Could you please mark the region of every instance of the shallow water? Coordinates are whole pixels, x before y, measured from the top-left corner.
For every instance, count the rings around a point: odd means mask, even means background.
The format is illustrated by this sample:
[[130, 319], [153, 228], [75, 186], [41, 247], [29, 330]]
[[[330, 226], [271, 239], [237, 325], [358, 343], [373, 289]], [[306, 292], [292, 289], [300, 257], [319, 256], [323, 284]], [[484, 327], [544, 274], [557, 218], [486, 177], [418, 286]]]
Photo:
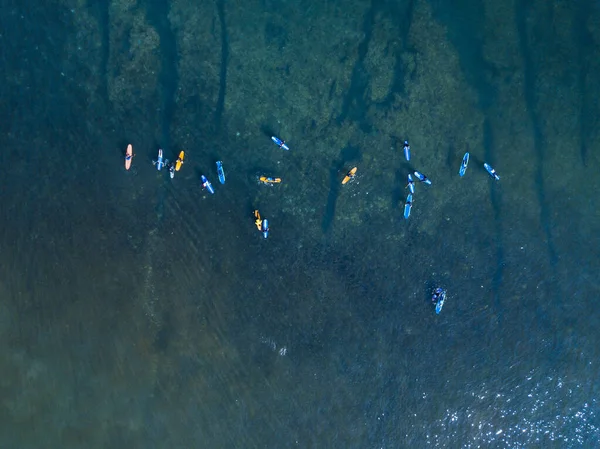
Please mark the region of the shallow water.
[[[218, 2], [214, 3], [113, 1], [92, 6], [64, 0], [43, 6], [25, 6], [13, 0], [2, 7], [0, 40], [5, 82], [0, 87], [2, 193], [0, 238], [1, 446], [8, 448], [61, 447], [208, 447], [212, 448], [285, 447], [507, 447], [593, 447], [599, 444], [597, 275], [599, 264], [598, 165], [598, 52], [600, 11], [595, 1], [567, 4], [487, 2], [444, 7], [444, 2]], [[411, 219], [402, 218], [406, 175], [416, 169], [432, 178], [432, 186], [417, 184]], [[183, 148], [187, 161], [173, 180], [150, 164], [160, 146], [170, 160]], [[442, 314], [435, 315], [428, 296], [438, 284], [449, 290]], [[271, 221], [271, 235], [265, 241], [252, 224], [254, 207]], [[123, 169], [122, 152], [130, 141], [136, 154], [131, 172]], [[258, 185], [260, 174], [283, 177], [281, 186]], [[217, 193], [210, 195], [200, 189], [200, 174], [209, 176]], [[351, 166], [359, 166], [356, 180], [342, 187], [340, 180]], [[269, 139], [272, 133], [286, 139], [291, 151], [280, 151]], [[457, 177], [464, 151], [472, 153], [466, 177]], [[228, 183], [219, 185], [214, 161], [223, 160]], [[497, 183], [483, 170], [483, 161], [491, 163], [502, 178]], [[403, 160], [402, 140], [411, 139], [411, 163]]]

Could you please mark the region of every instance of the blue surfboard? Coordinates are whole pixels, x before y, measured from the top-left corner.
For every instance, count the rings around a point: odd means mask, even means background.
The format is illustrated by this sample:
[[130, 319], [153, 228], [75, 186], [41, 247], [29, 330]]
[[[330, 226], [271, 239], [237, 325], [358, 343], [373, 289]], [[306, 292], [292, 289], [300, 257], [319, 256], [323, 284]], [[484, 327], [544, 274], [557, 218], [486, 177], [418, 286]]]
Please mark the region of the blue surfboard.
[[201, 175], [202, 185], [202, 187], [207, 189], [211, 194], [214, 194], [214, 190], [212, 186], [212, 185], [204, 175]]
[[405, 157], [407, 161], [410, 161], [410, 146], [407, 140], [406, 141], [405, 139], [403, 148]]
[[219, 180], [221, 184], [225, 184], [225, 176], [222, 164], [222, 161], [217, 161], [216, 163], [218, 175]]
[[463, 177], [466, 171], [468, 165], [469, 159], [469, 152], [466, 152], [463, 158], [459, 172], [459, 174], [462, 178]]
[[486, 170], [490, 175], [491, 176], [497, 180], [500, 180], [500, 178], [498, 174], [496, 173], [495, 169], [488, 164], [484, 162], [484, 166]]
[[408, 174], [408, 182], [407, 186], [411, 194], [414, 194], [415, 188], [414, 180], [413, 179], [411, 174]]
[[445, 302], [446, 296], [446, 291], [443, 291], [440, 295], [435, 307], [436, 314], [439, 314], [441, 311]]
[[409, 218], [411, 212], [412, 206], [412, 195], [410, 192], [407, 197], [404, 209], [404, 218], [407, 219]]
[[281, 148], [285, 150], [289, 150], [289, 148], [285, 143], [284, 141], [275, 136], [272, 136], [271, 138], [273, 142]]

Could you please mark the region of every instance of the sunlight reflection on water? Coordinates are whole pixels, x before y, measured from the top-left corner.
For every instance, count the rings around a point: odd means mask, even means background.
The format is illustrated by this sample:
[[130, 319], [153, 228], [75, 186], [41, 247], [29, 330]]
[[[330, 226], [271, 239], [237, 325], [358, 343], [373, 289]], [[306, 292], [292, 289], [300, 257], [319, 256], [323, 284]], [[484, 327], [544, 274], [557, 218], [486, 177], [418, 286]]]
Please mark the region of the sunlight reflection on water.
[[436, 447], [443, 447], [460, 442], [460, 447], [466, 449], [488, 447], [494, 442], [494, 447], [524, 448], [539, 444], [556, 442], [567, 446], [580, 445], [598, 443], [598, 401], [594, 398], [587, 400], [582, 399], [585, 394], [583, 385], [577, 384], [571, 385], [566, 378], [546, 377], [536, 383], [533, 373], [519, 385], [507, 391], [495, 393], [485, 388], [482, 393], [470, 393], [474, 405], [458, 410], [447, 409], [444, 416], [429, 427], [426, 437], [428, 445]]

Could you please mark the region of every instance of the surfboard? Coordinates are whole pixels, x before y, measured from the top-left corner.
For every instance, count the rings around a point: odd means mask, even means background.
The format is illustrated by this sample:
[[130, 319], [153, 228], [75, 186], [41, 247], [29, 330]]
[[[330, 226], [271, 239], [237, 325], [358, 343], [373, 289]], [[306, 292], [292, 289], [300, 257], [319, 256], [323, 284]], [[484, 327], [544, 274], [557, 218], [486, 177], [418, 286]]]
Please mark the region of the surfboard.
[[201, 175], [202, 187], [207, 189], [211, 194], [214, 194], [215, 192], [213, 187], [212, 186], [212, 185], [204, 175]]
[[131, 166], [132, 162], [133, 154], [132, 145], [130, 144], [128, 144], [125, 157], [125, 166], [126, 170], [129, 170]]
[[415, 188], [414, 180], [413, 179], [411, 174], [408, 174], [408, 182], [407, 187], [408, 187], [411, 194], [414, 194]]
[[285, 143], [284, 141], [275, 136], [272, 136], [271, 138], [273, 142], [281, 148], [285, 150], [289, 150], [289, 148]]
[[404, 218], [407, 219], [409, 218], [411, 211], [413, 198], [411, 193], [409, 193], [407, 197], [404, 209]]
[[426, 184], [431, 185], [431, 181], [423, 174], [417, 171], [414, 171], [414, 175], [416, 176], [419, 181], [426, 183]]
[[463, 158], [459, 172], [459, 176], [463, 177], [465, 174], [466, 170], [468, 166], [469, 158], [469, 152], [466, 152]]
[[484, 166], [486, 170], [490, 175], [491, 176], [497, 180], [500, 180], [500, 178], [497, 174], [493, 167], [486, 163], [484, 163]]
[[281, 183], [281, 178], [274, 178], [262, 176], [258, 179], [265, 184], [268, 184]]
[[262, 220], [260, 214], [258, 210], [255, 210], [254, 212], [255, 220], [255, 224], [258, 230], [261, 231], [262, 231]]
[[221, 184], [225, 184], [226, 179], [222, 163], [222, 161], [217, 161], [216, 163], [218, 175], [219, 180]]
[[184, 151], [180, 151], [179, 156], [176, 162], [175, 169], [177, 171], [179, 171], [181, 167], [184, 162]]
[[357, 171], [357, 167], [354, 167], [349, 171], [345, 177], [342, 182], [342, 184], [345, 184], [351, 180], [355, 175]]
[[443, 291], [440, 296], [440, 297], [435, 306], [435, 308], [436, 314], [440, 314], [441, 311], [445, 302], [446, 297], [446, 293], [447, 292]]

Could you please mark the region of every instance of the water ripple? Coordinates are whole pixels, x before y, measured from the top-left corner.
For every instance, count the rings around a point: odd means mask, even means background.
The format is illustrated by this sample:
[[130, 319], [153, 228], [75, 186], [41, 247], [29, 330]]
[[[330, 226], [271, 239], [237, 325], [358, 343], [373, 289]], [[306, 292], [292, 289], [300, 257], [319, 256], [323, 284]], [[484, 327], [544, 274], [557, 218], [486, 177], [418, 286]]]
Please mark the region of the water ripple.
[[586, 395], [583, 386], [577, 383], [572, 384], [565, 378], [546, 377], [536, 382], [533, 372], [518, 386], [509, 391], [494, 392], [486, 388], [478, 392], [468, 393], [464, 401], [473, 404], [463, 409], [446, 409], [443, 417], [431, 425], [424, 425], [428, 445], [435, 447], [460, 447], [466, 449], [488, 447], [493, 443], [493, 447], [522, 448], [560, 442], [561, 447], [574, 447], [582, 445], [595, 448], [600, 441], [598, 409], [599, 404], [596, 398], [583, 399]]

